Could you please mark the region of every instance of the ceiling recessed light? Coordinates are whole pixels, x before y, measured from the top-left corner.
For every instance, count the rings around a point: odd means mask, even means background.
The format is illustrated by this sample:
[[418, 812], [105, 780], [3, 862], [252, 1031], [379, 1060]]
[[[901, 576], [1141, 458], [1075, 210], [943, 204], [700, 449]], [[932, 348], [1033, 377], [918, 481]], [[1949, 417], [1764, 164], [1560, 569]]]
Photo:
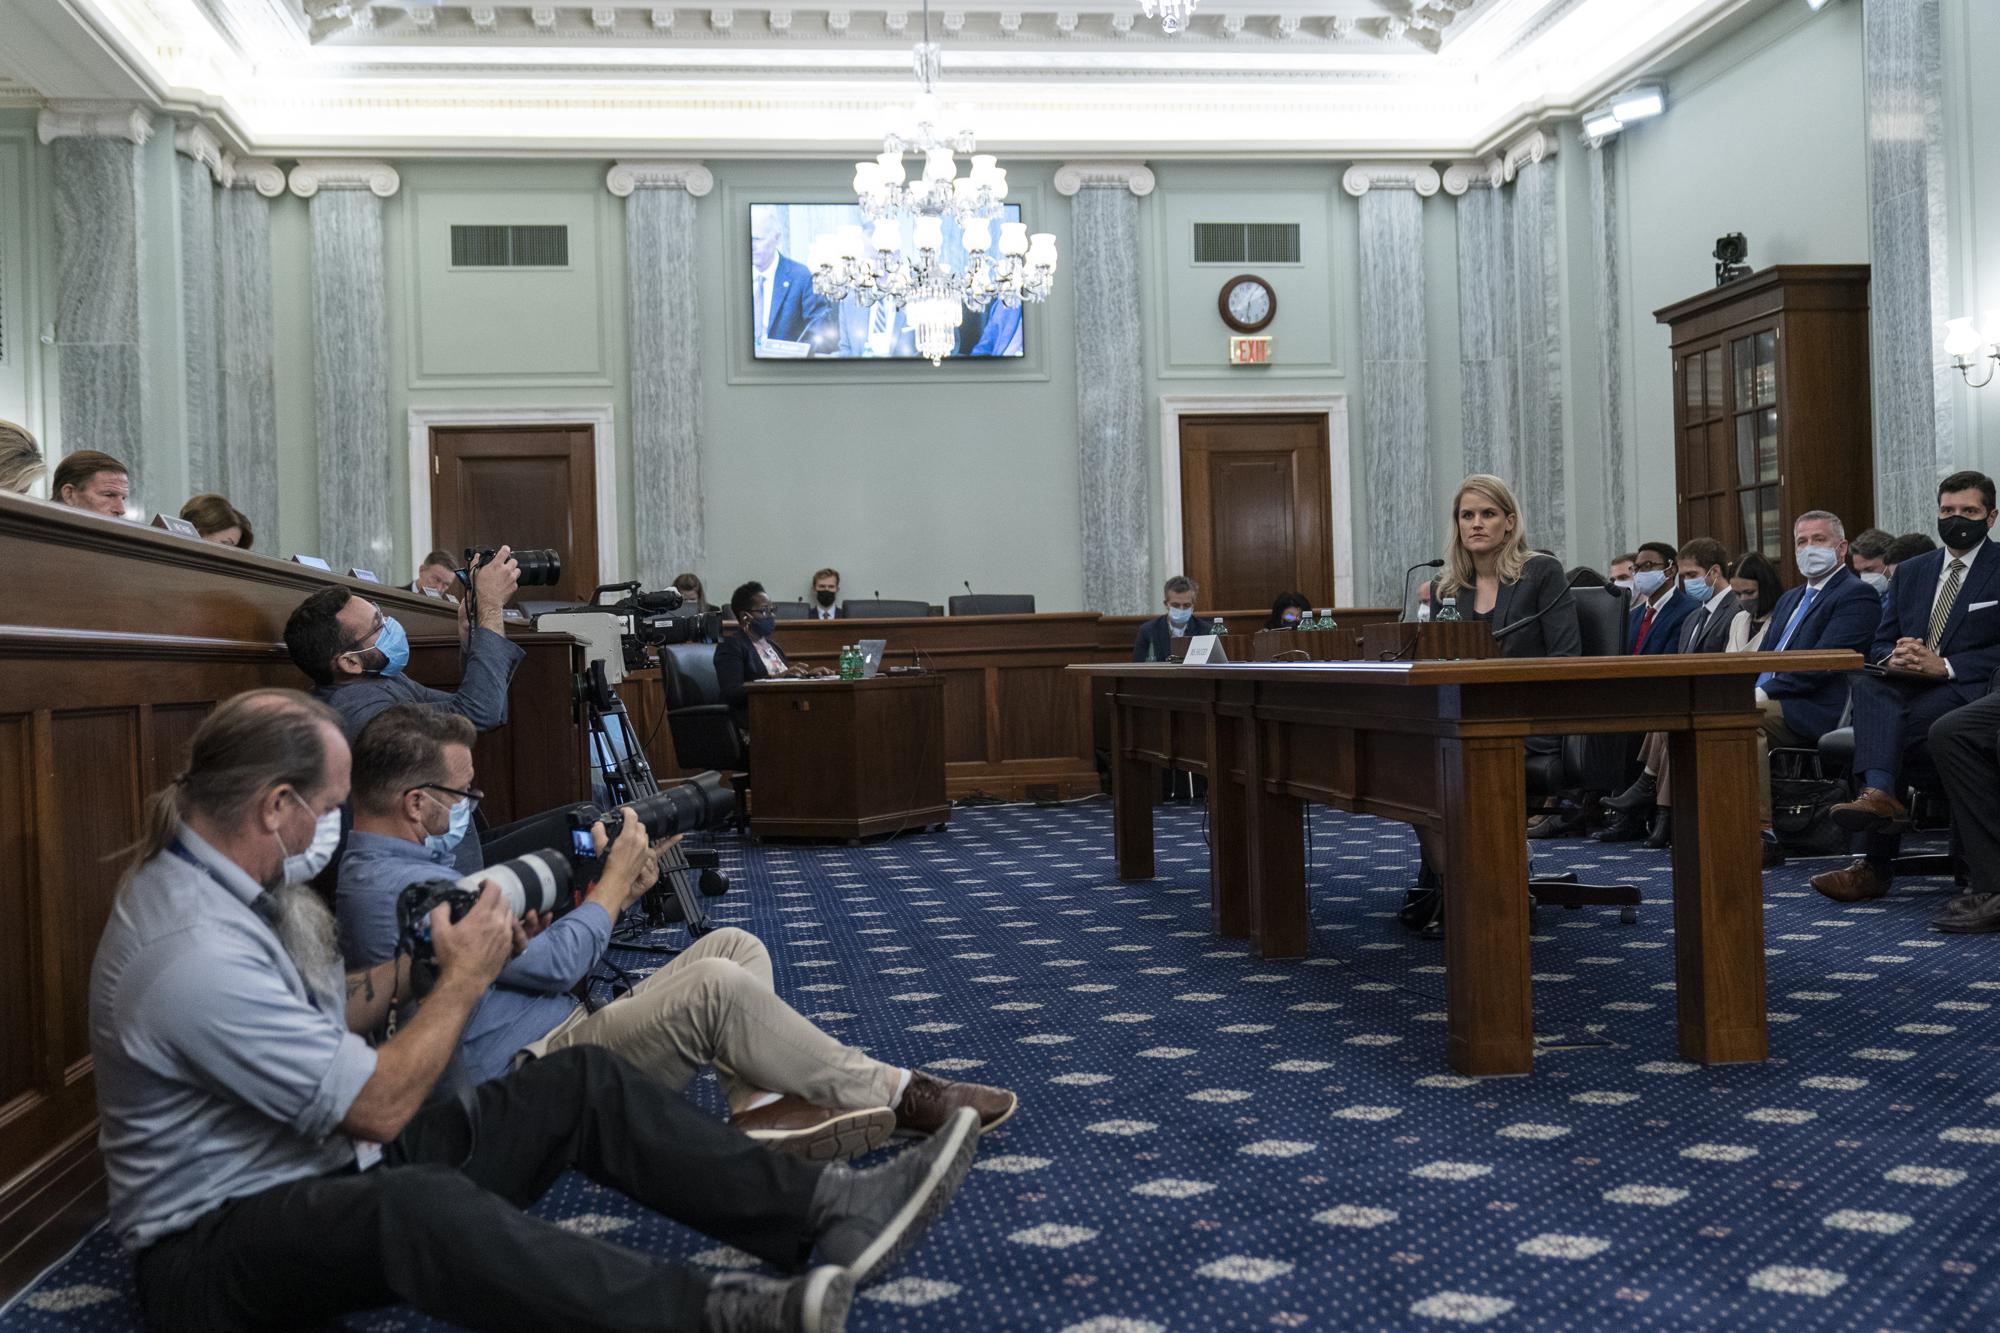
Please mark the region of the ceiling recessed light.
[[1585, 114], [1583, 121], [1583, 131], [1587, 138], [1602, 139], [1618, 133], [1623, 127], [1623, 121], [1608, 107], [1597, 108]]
[[1665, 99], [1664, 88], [1656, 83], [1638, 86], [1613, 96], [1610, 101], [1610, 109], [1622, 123], [1628, 125], [1636, 121], [1658, 116], [1665, 111]]

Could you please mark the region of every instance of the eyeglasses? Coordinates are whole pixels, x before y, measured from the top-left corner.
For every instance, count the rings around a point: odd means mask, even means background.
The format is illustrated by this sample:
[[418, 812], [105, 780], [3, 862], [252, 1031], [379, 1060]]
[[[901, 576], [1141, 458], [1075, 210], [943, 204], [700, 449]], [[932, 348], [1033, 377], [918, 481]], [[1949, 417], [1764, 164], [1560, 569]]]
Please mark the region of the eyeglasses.
[[386, 617], [379, 609], [369, 630], [359, 638], [350, 642], [340, 650], [342, 654], [365, 650], [368, 644], [381, 633], [386, 626]]
[[484, 793], [477, 789], [461, 789], [439, 784], [421, 784], [408, 790], [421, 791], [425, 790], [441, 792], [467, 800], [475, 810], [484, 798]]
[[1641, 560], [1635, 563], [1635, 570], [1643, 572], [1664, 572], [1667, 568], [1665, 561], [1649, 562]]

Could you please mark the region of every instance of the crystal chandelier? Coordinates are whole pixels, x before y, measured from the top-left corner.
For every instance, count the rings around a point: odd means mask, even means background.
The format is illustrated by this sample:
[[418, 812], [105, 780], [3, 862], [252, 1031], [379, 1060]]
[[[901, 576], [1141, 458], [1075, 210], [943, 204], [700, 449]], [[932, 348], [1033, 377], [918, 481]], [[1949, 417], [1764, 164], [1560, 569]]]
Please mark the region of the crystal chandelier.
[[[856, 163], [853, 186], [868, 227], [848, 226], [815, 238], [808, 256], [816, 293], [833, 301], [857, 300], [869, 311], [882, 302], [903, 313], [915, 334], [917, 351], [936, 365], [955, 350], [965, 309], [983, 311], [996, 302], [1009, 310], [1047, 299], [1058, 263], [1053, 234], [1028, 234], [1024, 223], [1005, 220], [1006, 174], [993, 155], [977, 154], [974, 134], [967, 128], [948, 134], [941, 130], [942, 112], [933, 87], [941, 67], [941, 46], [929, 40], [928, 5], [924, 9], [924, 41], [915, 48], [914, 69], [923, 86], [914, 111], [914, 133], [888, 133], [879, 156]], [[947, 253], [946, 223], [950, 221], [965, 254], [960, 264]], [[903, 158], [912, 153], [922, 162], [919, 176], [911, 180]], [[966, 175], [958, 175], [958, 153], [970, 158]]]
[[1163, 32], [1171, 35], [1185, 30], [1194, 15], [1197, 0], [1141, 0], [1142, 10], [1145, 16], [1150, 19], [1156, 17], [1160, 19]]

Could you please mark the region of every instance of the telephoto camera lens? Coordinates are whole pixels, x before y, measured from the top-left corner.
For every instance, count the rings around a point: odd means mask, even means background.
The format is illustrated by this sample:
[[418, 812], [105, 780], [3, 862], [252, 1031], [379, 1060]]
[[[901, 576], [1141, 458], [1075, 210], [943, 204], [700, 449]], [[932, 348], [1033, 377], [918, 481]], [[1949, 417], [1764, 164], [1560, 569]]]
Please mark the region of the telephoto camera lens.
[[530, 912], [552, 912], [568, 905], [571, 897], [571, 868], [569, 860], [558, 851], [538, 849], [458, 879], [457, 886], [476, 896], [482, 892], [482, 884], [490, 880], [500, 889], [511, 912], [518, 918]]
[[[562, 565], [559, 553], [552, 548], [515, 549], [510, 555], [519, 569], [519, 585], [525, 587], [553, 586], [561, 580]], [[493, 558], [495, 552], [493, 548], [469, 548], [464, 552], [468, 570]]]

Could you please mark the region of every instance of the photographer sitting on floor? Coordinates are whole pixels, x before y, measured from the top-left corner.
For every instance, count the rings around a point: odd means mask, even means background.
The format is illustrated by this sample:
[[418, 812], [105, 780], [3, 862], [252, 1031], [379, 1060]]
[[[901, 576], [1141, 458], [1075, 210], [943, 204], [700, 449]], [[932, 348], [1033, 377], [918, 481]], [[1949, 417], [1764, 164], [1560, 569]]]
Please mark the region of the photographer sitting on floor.
[[[951, 1083], [874, 1060], [820, 1031], [775, 994], [769, 957], [755, 935], [728, 927], [703, 936], [621, 998], [591, 1014], [570, 995], [602, 959], [617, 920], [657, 879], [655, 859], [668, 843], [646, 848], [642, 826], [630, 812], [585, 903], [552, 922], [531, 922], [532, 939], [474, 1011], [460, 1044], [466, 1072], [476, 1082], [503, 1075], [523, 1052], [534, 1055], [578, 1045], [608, 1046], [681, 1090], [706, 1063], [716, 1066], [735, 1127], [771, 1145], [816, 1158], [845, 1157], [880, 1145], [893, 1130], [934, 1133], [959, 1106], [972, 1106], [988, 1129], [1012, 1115], [1015, 1094], [975, 1084]], [[457, 876], [448, 868], [476, 800], [471, 725], [456, 715], [398, 706], [375, 717], [355, 743], [353, 769], [354, 830], [341, 865], [335, 903], [349, 956], [370, 964], [396, 953], [397, 902], [406, 887]]]
[[[472, 1013], [520, 940], [521, 928], [493, 883], [459, 921], [444, 907], [428, 917], [437, 976], [420, 1011], [376, 1049], [364, 1041], [411, 986], [408, 956], [346, 975], [329, 913], [304, 884], [321, 859], [310, 851], [348, 793], [349, 751], [333, 711], [297, 692], [261, 689], [224, 701], [194, 733], [188, 768], [152, 799], [93, 963], [88, 1017], [113, 1231], [135, 1255], [139, 1306], [152, 1328], [202, 1330], [319, 1326], [344, 1313], [402, 1302], [467, 1328], [839, 1330], [853, 1288], [900, 1257], [963, 1179], [977, 1146], [976, 1116], [963, 1110], [931, 1141], [870, 1172], [816, 1166], [760, 1149], [611, 1052], [587, 1046], [552, 1054], [462, 1097], [425, 1103]], [[815, 1253], [824, 1265], [794, 1280], [709, 1275], [532, 1217], [524, 1211], [568, 1169], [795, 1274]]]

